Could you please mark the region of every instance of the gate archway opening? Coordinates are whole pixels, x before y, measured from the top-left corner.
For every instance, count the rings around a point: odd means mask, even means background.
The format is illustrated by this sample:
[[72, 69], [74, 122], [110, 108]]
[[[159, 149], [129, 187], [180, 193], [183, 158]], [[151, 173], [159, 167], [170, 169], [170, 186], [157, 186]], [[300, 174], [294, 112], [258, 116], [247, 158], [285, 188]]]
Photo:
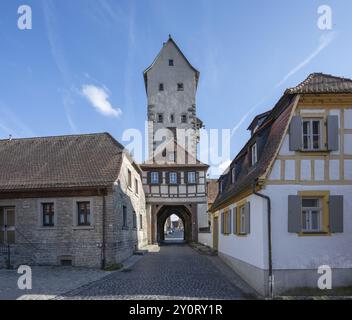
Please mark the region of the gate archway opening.
[[157, 215], [157, 241], [162, 242], [168, 239], [166, 229], [165, 231], [165, 226], [167, 223], [168, 218], [174, 215], [178, 217], [182, 221], [183, 229], [183, 240], [187, 242], [192, 240], [192, 219], [191, 212], [184, 206], [171, 206], [167, 205], [162, 207], [159, 211]]

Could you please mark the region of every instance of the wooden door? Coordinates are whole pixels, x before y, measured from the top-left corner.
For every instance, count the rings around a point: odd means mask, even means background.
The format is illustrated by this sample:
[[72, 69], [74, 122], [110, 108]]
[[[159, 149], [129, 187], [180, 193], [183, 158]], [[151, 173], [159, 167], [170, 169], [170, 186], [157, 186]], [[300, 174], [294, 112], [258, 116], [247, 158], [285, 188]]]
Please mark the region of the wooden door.
[[0, 208], [0, 244], [14, 244], [15, 242], [15, 209], [13, 208]]

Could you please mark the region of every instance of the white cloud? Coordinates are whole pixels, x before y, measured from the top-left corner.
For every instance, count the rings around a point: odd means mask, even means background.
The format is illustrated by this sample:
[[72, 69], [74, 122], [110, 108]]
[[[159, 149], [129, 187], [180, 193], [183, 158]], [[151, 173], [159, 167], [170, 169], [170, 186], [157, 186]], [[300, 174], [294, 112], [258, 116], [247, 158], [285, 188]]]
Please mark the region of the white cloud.
[[82, 93], [88, 100], [97, 111], [106, 116], [118, 117], [122, 114], [122, 110], [118, 108], [114, 109], [108, 99], [109, 99], [109, 94], [107, 90], [103, 88], [92, 85], [83, 85], [82, 88]]

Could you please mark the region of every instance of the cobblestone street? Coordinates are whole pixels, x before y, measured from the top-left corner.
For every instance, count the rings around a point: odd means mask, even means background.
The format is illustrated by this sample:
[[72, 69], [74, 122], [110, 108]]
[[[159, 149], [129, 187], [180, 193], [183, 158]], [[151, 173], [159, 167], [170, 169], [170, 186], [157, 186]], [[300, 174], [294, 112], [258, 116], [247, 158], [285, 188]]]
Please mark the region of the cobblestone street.
[[235, 274], [215, 256], [201, 255], [188, 246], [181, 244], [169, 244], [160, 247], [160, 251], [152, 252], [149, 253], [139, 260], [131, 267], [124, 270], [115, 272], [99, 280], [65, 294], [57, 297], [59, 299], [240, 299], [255, 298], [254, 292]]

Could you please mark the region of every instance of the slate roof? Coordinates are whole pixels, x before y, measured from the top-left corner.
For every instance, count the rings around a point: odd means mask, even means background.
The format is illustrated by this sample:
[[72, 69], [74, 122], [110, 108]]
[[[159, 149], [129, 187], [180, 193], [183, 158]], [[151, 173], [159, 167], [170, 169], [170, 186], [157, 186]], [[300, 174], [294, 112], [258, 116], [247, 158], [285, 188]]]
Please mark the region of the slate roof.
[[5, 140], [0, 140], [0, 192], [15, 191], [23, 191], [39, 189], [53, 189], [110, 186], [115, 182], [118, 177], [122, 162], [124, 150], [124, 147], [119, 143], [108, 133], [62, 136], [45, 137]]
[[[250, 138], [232, 162], [228, 170], [219, 178], [224, 180], [223, 192], [217, 195], [216, 199], [211, 209], [213, 212], [224, 206], [230, 199], [252, 186], [261, 176], [265, 174], [270, 165], [274, 155], [279, 147], [281, 140], [290, 119], [290, 115], [293, 107], [292, 103], [297, 94], [309, 94], [348, 93], [352, 93], [352, 80], [321, 73], [312, 73], [302, 82], [298, 86], [287, 89], [271, 111], [267, 113], [265, 120]], [[250, 168], [248, 154], [249, 148], [254, 142], [259, 135], [263, 134], [266, 130], [265, 141], [258, 162], [254, 167]], [[231, 172], [230, 168], [240, 161], [243, 161], [238, 177], [235, 183], [231, 183], [230, 178]]]
[[322, 73], [311, 73], [305, 80], [295, 87], [287, 89], [285, 93], [293, 94], [316, 93], [352, 93], [352, 79], [344, 78]]

